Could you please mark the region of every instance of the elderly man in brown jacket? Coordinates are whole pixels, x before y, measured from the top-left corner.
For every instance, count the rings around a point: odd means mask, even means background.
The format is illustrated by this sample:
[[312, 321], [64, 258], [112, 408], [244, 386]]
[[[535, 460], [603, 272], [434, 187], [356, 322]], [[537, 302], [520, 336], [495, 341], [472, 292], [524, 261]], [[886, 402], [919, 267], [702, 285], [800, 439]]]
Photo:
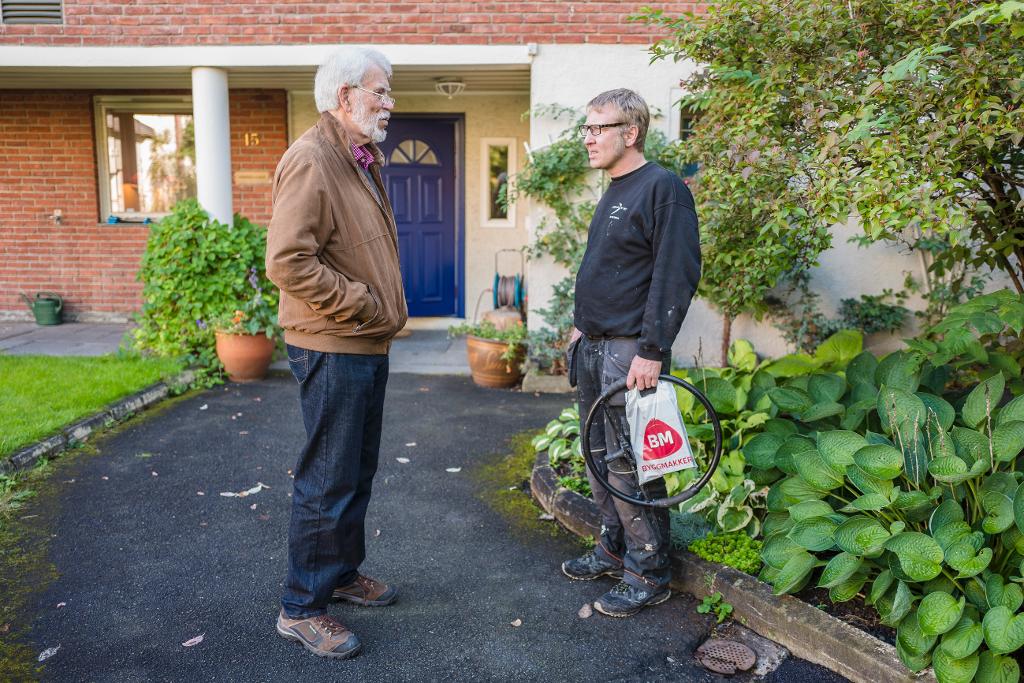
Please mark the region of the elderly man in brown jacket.
[[288, 572], [276, 632], [320, 656], [343, 659], [356, 655], [362, 646], [356, 635], [325, 612], [328, 602], [341, 600], [374, 607], [391, 604], [398, 596], [395, 588], [358, 572], [365, 557], [364, 522], [377, 465], [391, 339], [405, 325], [408, 313], [400, 274], [396, 223], [379, 171], [383, 158], [375, 143], [383, 142], [394, 101], [389, 95], [390, 62], [378, 51], [343, 47], [322, 63], [315, 76], [315, 96], [321, 119], [289, 148], [278, 165], [273, 186], [273, 215], [267, 235], [266, 274], [281, 290], [279, 320], [284, 329], [290, 367], [298, 385], [307, 439], [296, 462], [288, 543]]

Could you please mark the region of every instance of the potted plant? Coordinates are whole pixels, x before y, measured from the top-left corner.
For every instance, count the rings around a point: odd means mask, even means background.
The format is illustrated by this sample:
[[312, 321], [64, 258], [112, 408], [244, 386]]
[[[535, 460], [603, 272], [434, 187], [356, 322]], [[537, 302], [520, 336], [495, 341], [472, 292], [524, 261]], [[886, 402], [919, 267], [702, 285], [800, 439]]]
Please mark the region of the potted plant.
[[278, 336], [277, 313], [272, 303], [273, 297], [264, 295], [255, 266], [250, 269], [248, 281], [255, 293], [238, 307], [215, 318], [211, 322], [216, 338], [216, 352], [230, 380], [238, 382], [256, 381], [266, 377]]
[[485, 320], [476, 324], [465, 324], [449, 327], [450, 336], [465, 335], [467, 348], [468, 360], [473, 380], [479, 386], [497, 388], [505, 388], [515, 386], [521, 380], [522, 374], [521, 366], [525, 358], [525, 349], [526, 329], [522, 322], [518, 322], [501, 330], [491, 321]]

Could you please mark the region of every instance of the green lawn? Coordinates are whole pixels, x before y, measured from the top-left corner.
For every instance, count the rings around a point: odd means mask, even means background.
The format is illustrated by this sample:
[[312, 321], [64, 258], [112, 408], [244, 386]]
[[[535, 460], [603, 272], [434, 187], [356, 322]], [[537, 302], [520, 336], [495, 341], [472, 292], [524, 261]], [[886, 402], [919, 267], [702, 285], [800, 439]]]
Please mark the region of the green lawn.
[[65, 357], [0, 355], [0, 459], [18, 449], [55, 433], [65, 425], [99, 411], [110, 403], [175, 374], [182, 369], [179, 363], [169, 360], [110, 355], [97, 357]]

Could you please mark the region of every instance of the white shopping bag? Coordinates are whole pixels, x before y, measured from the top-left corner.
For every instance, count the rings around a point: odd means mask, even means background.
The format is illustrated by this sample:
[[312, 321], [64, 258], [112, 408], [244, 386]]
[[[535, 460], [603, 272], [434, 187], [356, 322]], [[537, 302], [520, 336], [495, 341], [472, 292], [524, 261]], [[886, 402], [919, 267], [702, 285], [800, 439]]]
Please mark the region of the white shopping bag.
[[639, 483], [643, 484], [670, 472], [697, 467], [691, 450], [678, 406], [674, 385], [659, 380], [656, 391], [645, 392], [645, 396], [636, 388], [626, 392], [626, 416], [630, 427], [632, 447], [636, 458]]

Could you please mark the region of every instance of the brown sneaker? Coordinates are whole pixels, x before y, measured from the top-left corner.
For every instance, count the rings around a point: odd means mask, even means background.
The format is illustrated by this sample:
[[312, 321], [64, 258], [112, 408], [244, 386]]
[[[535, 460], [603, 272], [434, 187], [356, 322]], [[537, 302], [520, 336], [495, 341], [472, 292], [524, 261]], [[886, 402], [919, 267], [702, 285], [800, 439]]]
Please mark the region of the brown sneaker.
[[365, 606], [383, 606], [393, 604], [397, 598], [398, 590], [368, 576], [358, 575], [355, 581], [346, 586], [337, 588], [333, 591], [332, 599], [336, 601], [346, 601]]
[[276, 627], [278, 634], [287, 639], [300, 643], [307, 650], [318, 656], [337, 659], [346, 659], [355, 656], [361, 649], [361, 644], [357, 636], [341, 623], [325, 614], [303, 619], [289, 619], [282, 610], [277, 620]]

